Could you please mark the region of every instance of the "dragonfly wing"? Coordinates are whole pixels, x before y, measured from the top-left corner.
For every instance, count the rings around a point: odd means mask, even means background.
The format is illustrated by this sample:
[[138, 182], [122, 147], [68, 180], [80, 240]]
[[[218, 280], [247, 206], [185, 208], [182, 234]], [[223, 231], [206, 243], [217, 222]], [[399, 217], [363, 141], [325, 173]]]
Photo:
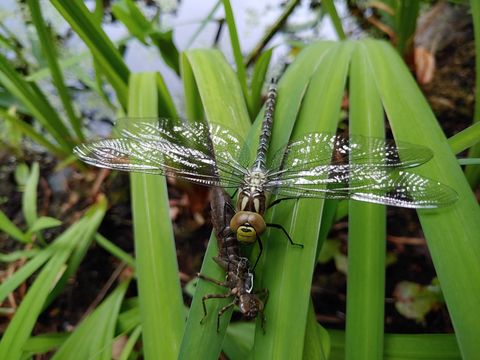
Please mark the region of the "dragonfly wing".
[[[187, 180], [205, 185], [228, 187], [238, 187], [242, 180], [244, 168], [235, 158], [236, 143], [241, 141], [236, 138], [220, 139], [216, 136], [211, 137], [208, 126], [200, 123], [194, 124], [176, 122], [170, 119], [157, 119], [143, 122], [133, 122], [127, 126], [123, 125], [120, 131], [121, 138], [102, 140], [78, 146], [74, 152], [83, 160], [94, 165], [119, 170], [134, 171], [179, 177]], [[220, 143], [217, 148], [216, 143]]]
[[394, 142], [394, 140], [354, 135], [347, 137], [340, 134], [322, 133], [308, 133], [298, 140], [294, 140], [279, 150], [273, 157], [269, 168], [276, 169], [271, 173], [281, 177], [294, 177], [301, 172], [304, 176], [308, 176], [308, 171], [312, 169], [312, 177], [317, 176], [319, 167], [324, 171], [339, 171], [333, 169], [339, 166], [346, 170], [352, 167], [359, 166], [377, 168], [406, 168], [418, 166], [426, 162], [432, 158], [433, 154], [431, 150], [423, 146], [402, 142]]
[[454, 190], [449, 187], [434, 180], [426, 178], [416, 174], [401, 170], [380, 170], [370, 169], [370, 172], [365, 172], [363, 168], [362, 171], [352, 172], [347, 176], [342, 173], [342, 177], [334, 178], [324, 177], [322, 187], [319, 181], [312, 183], [304, 178], [298, 178], [289, 182], [269, 183], [269, 190], [282, 197], [308, 197], [332, 199], [351, 199], [387, 205], [414, 208], [433, 208], [447, 206], [455, 202], [458, 196]]

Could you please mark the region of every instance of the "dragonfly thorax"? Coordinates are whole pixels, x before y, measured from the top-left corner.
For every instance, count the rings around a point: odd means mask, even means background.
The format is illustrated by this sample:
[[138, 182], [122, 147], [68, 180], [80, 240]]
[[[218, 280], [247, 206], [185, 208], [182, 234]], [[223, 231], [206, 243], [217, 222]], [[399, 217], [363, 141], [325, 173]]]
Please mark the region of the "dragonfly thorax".
[[237, 199], [237, 211], [249, 211], [257, 213], [263, 215], [265, 211], [266, 199], [264, 188], [264, 185], [266, 181], [266, 176], [265, 172], [261, 171], [251, 171], [246, 174]]

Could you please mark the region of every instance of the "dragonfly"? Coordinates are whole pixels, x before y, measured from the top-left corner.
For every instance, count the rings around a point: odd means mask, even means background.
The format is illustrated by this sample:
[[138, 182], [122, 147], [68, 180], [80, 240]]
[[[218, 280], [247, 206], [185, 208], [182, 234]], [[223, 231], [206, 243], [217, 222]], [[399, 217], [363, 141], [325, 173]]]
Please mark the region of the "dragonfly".
[[240, 248], [234, 232], [230, 228], [230, 221], [235, 215], [230, 196], [220, 186], [213, 189], [211, 196], [212, 221], [215, 234], [218, 242], [219, 254], [213, 258], [216, 263], [226, 271], [225, 281], [220, 281], [199, 273], [197, 277], [228, 289], [228, 292], [221, 294], [207, 294], [202, 297], [202, 301], [204, 316], [201, 321], [202, 324], [207, 316], [206, 301], [209, 299], [234, 297], [233, 301], [221, 308], [217, 315], [217, 332], [219, 332], [220, 322], [220, 318], [226, 311], [234, 306], [238, 307], [243, 315], [248, 319], [252, 319], [261, 316], [261, 326], [265, 332], [265, 322], [264, 307], [268, 297], [268, 289], [263, 289], [253, 292], [253, 276], [248, 259], [240, 255]]
[[[296, 245], [281, 225], [266, 223], [264, 217], [266, 209], [286, 199], [312, 198], [333, 199], [348, 199], [400, 207], [429, 209], [447, 206], [457, 201], [457, 194], [453, 189], [435, 180], [412, 173], [410, 169], [420, 166], [434, 157], [432, 151], [428, 147], [388, 139], [320, 132], [308, 133], [292, 140], [268, 157], [270, 139], [272, 134], [275, 106], [277, 96], [276, 83], [272, 82], [268, 91], [257, 150], [254, 154], [239, 135], [226, 126], [209, 122], [193, 122], [181, 119], [160, 118], [150, 119], [132, 119], [119, 126], [119, 137], [82, 144], [74, 149], [75, 154], [84, 161], [95, 166], [113, 169], [177, 177], [202, 185], [227, 189], [237, 189], [236, 211], [229, 225], [241, 243], [259, 243], [261, 254], [262, 246], [260, 236], [267, 227], [277, 227], [285, 233], [291, 244]], [[269, 203], [271, 196], [277, 199]]]

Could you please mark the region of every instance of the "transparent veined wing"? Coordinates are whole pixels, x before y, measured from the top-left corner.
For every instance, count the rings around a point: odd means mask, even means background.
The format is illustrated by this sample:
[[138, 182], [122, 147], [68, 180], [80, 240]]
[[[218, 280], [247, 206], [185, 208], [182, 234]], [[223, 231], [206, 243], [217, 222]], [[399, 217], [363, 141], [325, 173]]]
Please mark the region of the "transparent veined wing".
[[313, 180], [324, 173], [344, 171], [348, 172], [350, 168], [359, 166], [367, 168], [408, 168], [420, 165], [431, 159], [433, 155], [432, 151], [424, 146], [401, 142], [394, 142], [394, 140], [354, 135], [347, 137], [340, 134], [322, 133], [309, 133], [281, 148], [273, 157], [269, 168], [273, 170], [269, 172], [270, 177], [278, 181], [282, 179], [286, 180], [297, 177], [300, 172], [305, 177], [309, 176]]
[[324, 177], [324, 186], [320, 186], [318, 182], [312, 183], [307, 179], [300, 177], [288, 184], [282, 184], [268, 189], [274, 191], [279, 197], [308, 197], [332, 199], [351, 199], [380, 204], [412, 208], [434, 208], [451, 205], [458, 199], [457, 193], [449, 187], [437, 181], [399, 169], [377, 169], [356, 167], [358, 168], [350, 168], [348, 175], [342, 172], [341, 177], [334, 178]]
[[211, 125], [197, 122], [193, 123], [180, 120], [163, 118], [157, 119], [148, 119], [144, 118], [137, 121], [132, 121], [125, 119], [121, 121], [117, 131], [120, 137], [92, 142], [80, 145], [74, 149], [75, 154], [88, 163], [93, 165], [112, 169], [173, 176], [181, 178], [204, 185], [228, 187], [238, 187], [242, 180], [246, 167], [236, 159], [245, 149], [242, 141], [228, 129], [215, 125]]

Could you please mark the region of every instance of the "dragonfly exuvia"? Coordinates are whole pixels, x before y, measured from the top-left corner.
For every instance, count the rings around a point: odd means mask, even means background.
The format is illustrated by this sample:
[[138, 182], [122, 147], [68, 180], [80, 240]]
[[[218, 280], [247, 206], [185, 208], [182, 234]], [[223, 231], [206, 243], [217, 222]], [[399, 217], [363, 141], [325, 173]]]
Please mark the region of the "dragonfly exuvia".
[[435, 208], [449, 205], [456, 201], [457, 195], [455, 191], [440, 182], [407, 171], [432, 159], [433, 154], [431, 150], [423, 146], [378, 138], [317, 132], [309, 133], [291, 141], [267, 158], [273, 123], [277, 87], [273, 83], [269, 89], [259, 141], [253, 164], [249, 161], [253, 156], [240, 137], [232, 130], [218, 124], [163, 118], [126, 121], [117, 138], [101, 140], [79, 145], [74, 151], [85, 162], [104, 168], [173, 176], [204, 185], [239, 189], [236, 206], [237, 211], [231, 222], [231, 228], [236, 232], [238, 240], [244, 242], [254, 242], [267, 226], [276, 226], [272, 224], [266, 224], [263, 217], [267, 207], [267, 194], [274, 194], [277, 199], [272, 204], [284, 199], [303, 198], [349, 199], [410, 208]]

